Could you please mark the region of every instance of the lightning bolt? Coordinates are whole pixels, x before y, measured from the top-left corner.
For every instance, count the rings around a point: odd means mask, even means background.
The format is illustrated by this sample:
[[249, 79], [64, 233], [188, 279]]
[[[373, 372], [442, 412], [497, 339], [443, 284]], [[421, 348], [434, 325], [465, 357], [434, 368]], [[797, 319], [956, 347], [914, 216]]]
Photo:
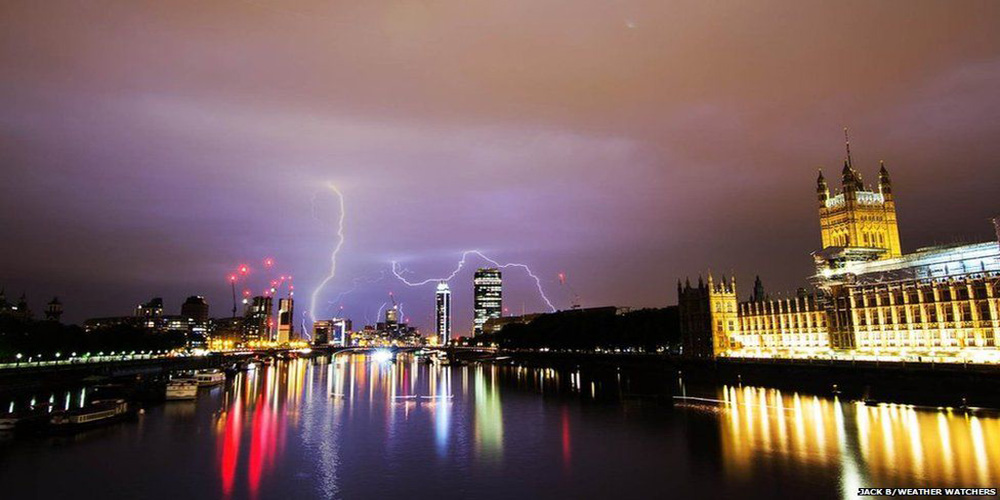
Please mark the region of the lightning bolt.
[[301, 322], [302, 333], [305, 338], [310, 341], [312, 340], [312, 332], [306, 328], [306, 314], [307, 313], [303, 312]]
[[[345, 206], [344, 197], [334, 183], [330, 182], [327, 187], [334, 192], [337, 196], [339, 204], [339, 213], [337, 227], [337, 243], [331, 254], [331, 266], [329, 274], [317, 287], [312, 294], [310, 308], [310, 313], [311, 319], [315, 322], [316, 318], [315, 314], [318, 295], [327, 284], [336, 276], [337, 266], [337, 257], [345, 239], [344, 234]], [[315, 204], [312, 209], [315, 210]]]
[[441, 278], [432, 278], [420, 281], [409, 281], [402, 274], [409, 271], [404, 268], [401, 268], [396, 260], [391, 262], [391, 269], [396, 278], [408, 286], [413, 287], [444, 281], [448, 282], [456, 276], [465, 265], [469, 255], [475, 255], [496, 267], [504, 269], [513, 267], [522, 269], [534, 280], [537, 289], [541, 297], [553, 313], [556, 309], [546, 295], [543, 289], [540, 278], [525, 264], [519, 263], [501, 263], [487, 256], [478, 250], [467, 250], [462, 253], [461, 258], [456, 267], [447, 277]]
[[380, 270], [378, 278], [373, 278], [370, 276], [365, 276], [357, 277], [352, 280], [352, 285], [350, 289], [340, 292], [333, 300], [328, 302], [328, 305], [334, 305], [340, 303], [344, 297], [354, 292], [363, 281], [366, 284], [373, 284], [382, 281], [385, 277], [385, 270]]

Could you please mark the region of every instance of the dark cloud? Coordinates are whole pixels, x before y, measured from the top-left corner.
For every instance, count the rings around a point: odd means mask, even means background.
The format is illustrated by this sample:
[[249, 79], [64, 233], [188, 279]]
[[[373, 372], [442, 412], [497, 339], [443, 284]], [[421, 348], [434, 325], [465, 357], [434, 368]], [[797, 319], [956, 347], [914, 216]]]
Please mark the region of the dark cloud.
[[[347, 200], [346, 241], [326, 300], [362, 281], [343, 303], [355, 320], [371, 317], [393, 289], [416, 322], [429, 327], [432, 289], [405, 290], [394, 279], [366, 283], [398, 259], [420, 278], [448, 274], [463, 249], [481, 248], [499, 260], [531, 263], [554, 301], [565, 308], [572, 294], [558, 286], [554, 275], [563, 270], [586, 304], [660, 305], [672, 302], [674, 279], [707, 271], [734, 272], [746, 283], [758, 272], [772, 289], [795, 290], [810, 270], [809, 252], [819, 244], [813, 184], [817, 167], [836, 170], [842, 158], [841, 127], [850, 125], [855, 155], [869, 179], [884, 158], [896, 182], [904, 245], [910, 249], [940, 241], [988, 239], [1000, 174], [1000, 94], [1000, 5], [995, 2], [500, 2], [302, 2], [247, 0], [228, 2], [6, 2], [0, 9], [0, 159], [4, 180], [0, 192], [0, 281], [10, 293], [28, 290], [38, 307], [45, 295], [64, 295], [70, 318], [122, 313], [147, 296], [164, 295], [175, 310], [186, 294], [205, 293], [219, 315], [229, 309], [225, 275], [236, 263], [274, 255], [282, 271], [293, 274], [302, 297], [324, 278], [335, 238], [336, 201], [326, 183], [335, 182]], [[507, 304], [513, 311], [542, 309], [531, 280], [510, 269]], [[458, 325], [469, 325], [470, 279], [466, 272], [453, 284]]]

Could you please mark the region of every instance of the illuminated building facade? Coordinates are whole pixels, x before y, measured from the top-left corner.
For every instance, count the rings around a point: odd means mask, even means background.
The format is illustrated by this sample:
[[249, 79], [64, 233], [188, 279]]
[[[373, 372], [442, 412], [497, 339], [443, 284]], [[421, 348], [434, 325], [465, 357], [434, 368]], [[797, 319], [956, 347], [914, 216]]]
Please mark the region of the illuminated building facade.
[[800, 353], [808, 353], [827, 349], [829, 340], [826, 311], [818, 294], [801, 293], [792, 298], [773, 300], [747, 301], [738, 305], [739, 329], [740, 335], [736, 336], [736, 344], [732, 349], [748, 349], [793, 356]]
[[443, 281], [438, 283], [435, 295], [436, 301], [436, 332], [438, 341], [440, 345], [447, 345], [451, 338], [451, 294], [450, 289], [447, 283]]
[[698, 357], [735, 356], [794, 357], [877, 357], [919, 362], [931, 361], [1000, 362], [997, 340], [1000, 335], [1000, 229], [997, 241], [926, 248], [905, 255], [901, 253], [891, 184], [885, 165], [880, 166], [879, 191], [864, 191], [860, 178], [848, 159], [844, 166], [843, 190], [832, 198], [821, 173], [818, 183], [819, 211], [823, 249], [813, 254], [817, 272], [810, 280], [817, 292], [783, 299], [761, 299], [763, 288], [757, 285], [750, 301], [737, 304], [735, 281], [714, 283], [712, 277], [696, 286], [678, 284], [679, 310], [685, 354]]
[[732, 351], [734, 344], [738, 344], [738, 318], [735, 277], [728, 281], [723, 277], [720, 283], [715, 281], [709, 273], [707, 284], [700, 276], [697, 286], [692, 286], [688, 279], [683, 286], [678, 282], [678, 288], [680, 319], [680, 329], [683, 341], [683, 352], [688, 355], [698, 357], [712, 357], [720, 353]]
[[1000, 327], [998, 320], [998, 302], [1000, 298], [1000, 252], [997, 241], [977, 244], [933, 247], [892, 259], [882, 260], [874, 259], [866, 260], [842, 251], [826, 251], [814, 253], [818, 272], [812, 280], [827, 298], [830, 323], [830, 347], [836, 350], [872, 354], [886, 353], [914, 357], [964, 356], [976, 360], [1000, 361], [997, 343]]
[[393, 306], [385, 311], [385, 323], [387, 328], [390, 329], [395, 328], [399, 323], [399, 314], [398, 305], [393, 304]]
[[245, 313], [243, 331], [243, 343], [270, 341], [273, 323], [273, 304], [272, 297], [268, 296], [255, 296], [247, 307]]
[[211, 350], [227, 350], [236, 348], [242, 344], [242, 336], [244, 319], [239, 317], [226, 317], [210, 320], [210, 329], [208, 339], [208, 345]]
[[285, 344], [293, 340], [294, 326], [294, 306], [293, 299], [291, 297], [279, 299], [277, 331], [277, 342], [280, 344]]
[[148, 302], [137, 305], [135, 309], [135, 316], [141, 319], [144, 327], [148, 329], [160, 329], [163, 325], [163, 314], [164, 310], [163, 299], [159, 297], [155, 297]]
[[203, 345], [207, 340], [210, 326], [209, 321], [209, 306], [203, 296], [189, 296], [181, 306], [181, 317], [187, 319], [189, 328], [188, 336], [189, 342], [189, 346], [194, 345]]
[[883, 163], [880, 167], [878, 190], [865, 190], [860, 173], [854, 169], [849, 160], [844, 163], [842, 174], [842, 189], [832, 196], [821, 171], [817, 181], [818, 206], [823, 248], [846, 247], [871, 249], [878, 258], [885, 259], [902, 256], [894, 199], [888, 172]]
[[482, 334], [485, 323], [492, 318], [500, 318], [502, 314], [502, 275], [500, 270], [496, 268], [480, 268], [475, 272], [474, 279], [474, 335]]
[[351, 320], [344, 318], [334, 318], [329, 320], [319, 320], [313, 323], [313, 344], [318, 346], [325, 345], [330, 345], [338, 347], [348, 346], [347, 345], [351, 330]]
[[314, 345], [321, 346], [329, 345], [332, 331], [332, 320], [318, 320], [313, 323], [312, 340]]

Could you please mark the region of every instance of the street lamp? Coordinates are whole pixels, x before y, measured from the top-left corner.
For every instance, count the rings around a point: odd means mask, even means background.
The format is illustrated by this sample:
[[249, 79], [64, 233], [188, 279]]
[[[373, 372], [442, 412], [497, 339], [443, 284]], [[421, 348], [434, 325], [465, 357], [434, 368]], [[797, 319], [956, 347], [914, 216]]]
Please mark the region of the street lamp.
[[17, 353], [16, 356], [16, 366], [19, 366], [20, 361], [23, 355], [21, 353]]

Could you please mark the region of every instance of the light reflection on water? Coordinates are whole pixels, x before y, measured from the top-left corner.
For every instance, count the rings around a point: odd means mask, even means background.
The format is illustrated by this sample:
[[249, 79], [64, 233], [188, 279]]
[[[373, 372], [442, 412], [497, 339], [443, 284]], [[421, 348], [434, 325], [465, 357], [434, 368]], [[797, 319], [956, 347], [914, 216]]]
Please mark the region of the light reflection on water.
[[798, 467], [840, 468], [841, 486], [845, 496], [853, 497], [857, 487], [875, 485], [884, 486], [939, 485], [997, 485], [1000, 481], [1000, 434], [1000, 419], [966, 414], [950, 410], [930, 411], [905, 405], [887, 405], [869, 406], [862, 403], [784, 393], [775, 389], [724, 386], [718, 390], [718, 399], [724, 402], [718, 412], [722, 450], [726, 475], [745, 480], [776, 462], [792, 462]]
[[[451, 367], [435, 365], [424, 367], [414, 357], [401, 355], [397, 363], [373, 363], [367, 356], [354, 354], [320, 359], [314, 363], [302, 358], [276, 364], [265, 364], [236, 377], [224, 395], [223, 409], [216, 414], [215, 428], [222, 492], [226, 497], [233, 494], [238, 471], [245, 470], [248, 494], [258, 496], [262, 478], [272, 469], [284, 450], [288, 431], [300, 428], [305, 446], [318, 452], [323, 496], [337, 496], [340, 455], [338, 436], [342, 432], [344, 415], [353, 416], [360, 407], [369, 416], [380, 416], [384, 421], [384, 443], [390, 454], [401, 430], [399, 425], [417, 412], [428, 412], [432, 423], [436, 454], [447, 456], [452, 446], [453, 372]], [[496, 366], [479, 366], [461, 367], [458, 371], [466, 396], [470, 385], [473, 397], [474, 449], [476, 460], [499, 461], [503, 455], [503, 421]], [[247, 445], [250, 451], [241, 455], [241, 446]], [[316, 394], [317, 387], [325, 388], [325, 394]], [[323, 375], [325, 380], [317, 381], [314, 373]]]
[[[395, 363], [375, 363], [363, 354], [343, 354], [331, 358], [297, 359], [260, 365], [229, 380], [225, 386], [201, 391], [197, 401], [173, 402], [150, 408], [138, 423], [78, 436], [54, 446], [40, 439], [22, 444], [20, 459], [0, 467], [0, 481], [14, 477], [45, 477], [45, 467], [58, 468], [57, 458], [76, 464], [115, 456], [122, 474], [84, 467], [58, 469], [80, 484], [114, 482], [131, 484], [131, 496], [175, 495], [190, 498], [268, 498], [278, 495], [327, 498], [367, 496], [374, 491], [391, 498], [418, 492], [450, 497], [508, 498], [512, 496], [641, 497], [662, 492], [666, 482], [680, 495], [761, 497], [818, 491], [817, 497], [852, 497], [858, 487], [903, 487], [996, 486], [1000, 478], [1000, 419], [994, 416], [917, 409], [906, 406], [867, 406], [836, 399], [748, 386], [690, 387], [682, 380], [659, 380], [665, 390], [705, 399], [670, 407], [669, 398], [652, 400], [647, 375], [487, 365], [443, 366], [401, 354]], [[52, 401], [57, 408], [84, 404], [86, 391], [35, 394], [33, 400]]]

